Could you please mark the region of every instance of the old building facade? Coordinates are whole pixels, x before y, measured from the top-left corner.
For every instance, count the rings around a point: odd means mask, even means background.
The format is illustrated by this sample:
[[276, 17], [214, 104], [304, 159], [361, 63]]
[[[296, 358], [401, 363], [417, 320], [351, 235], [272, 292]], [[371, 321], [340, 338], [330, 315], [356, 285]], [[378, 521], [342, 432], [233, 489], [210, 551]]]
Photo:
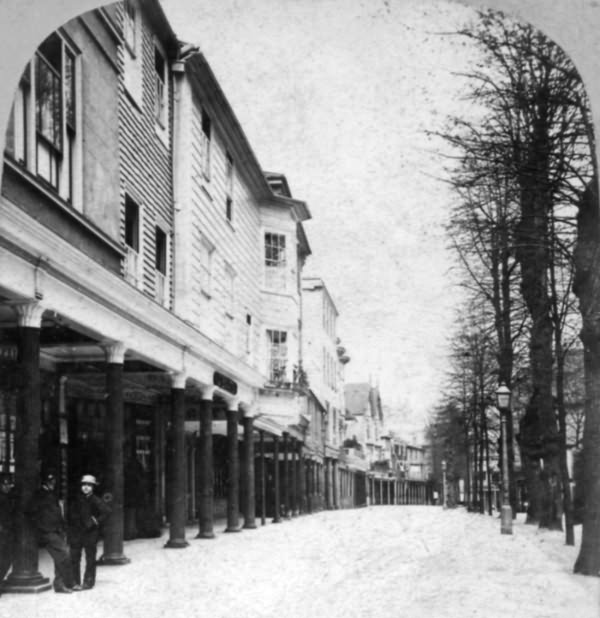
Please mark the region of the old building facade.
[[103, 564], [127, 564], [126, 539], [160, 534], [162, 525], [169, 522], [168, 548], [187, 547], [185, 524], [196, 523], [198, 539], [213, 538], [215, 522], [224, 519], [227, 532], [250, 528], [270, 517], [277, 521], [306, 512], [366, 503], [366, 460], [345, 450], [342, 433], [346, 422], [343, 371], [348, 359], [336, 336], [336, 309], [322, 281], [302, 282], [302, 268], [311, 250], [302, 223], [311, 217], [307, 204], [293, 197], [284, 174], [264, 172], [202, 52], [177, 40], [157, 0], [125, 0], [74, 18], [42, 42], [20, 78], [6, 134], [0, 206], [0, 366], [0, 467], [14, 474], [19, 496], [16, 517], [17, 557], [2, 591], [41, 591], [50, 584], [38, 571], [35, 533], [25, 513], [42, 474], [52, 470], [59, 477], [59, 494], [67, 506], [82, 474], [95, 474], [112, 511], [104, 529]]

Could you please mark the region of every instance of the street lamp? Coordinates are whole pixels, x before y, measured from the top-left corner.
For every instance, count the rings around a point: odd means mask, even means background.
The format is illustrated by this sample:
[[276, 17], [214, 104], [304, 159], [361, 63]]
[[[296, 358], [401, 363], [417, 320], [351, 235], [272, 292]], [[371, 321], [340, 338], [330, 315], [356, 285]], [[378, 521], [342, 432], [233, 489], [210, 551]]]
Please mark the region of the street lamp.
[[447, 508], [447, 504], [446, 481], [446, 461], [442, 460], [441, 464], [442, 474], [442, 496], [443, 508], [445, 509]]
[[500, 413], [502, 444], [502, 494], [501, 517], [501, 534], [512, 534], [512, 511], [509, 498], [508, 456], [507, 451], [507, 442], [506, 419], [510, 411], [511, 390], [502, 382], [496, 390], [497, 406]]

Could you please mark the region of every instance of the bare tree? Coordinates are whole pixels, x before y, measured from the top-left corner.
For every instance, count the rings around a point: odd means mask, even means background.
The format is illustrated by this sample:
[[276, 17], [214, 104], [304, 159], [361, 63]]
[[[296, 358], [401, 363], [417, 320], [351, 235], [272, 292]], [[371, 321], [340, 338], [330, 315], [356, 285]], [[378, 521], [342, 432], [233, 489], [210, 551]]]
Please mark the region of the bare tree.
[[530, 394], [520, 425], [519, 441], [530, 497], [529, 521], [539, 521], [540, 527], [561, 528], [562, 511], [561, 480], [561, 438], [555, 412], [554, 379], [555, 323], [553, 319], [554, 298], [550, 279], [556, 256], [557, 230], [573, 224], [573, 214], [559, 218], [561, 209], [577, 203], [592, 173], [589, 137], [585, 114], [585, 91], [576, 70], [558, 46], [530, 27], [509, 21], [500, 14], [489, 11], [479, 13], [479, 21], [461, 32], [478, 46], [482, 54], [482, 63], [466, 76], [471, 80], [471, 99], [479, 108], [479, 118], [470, 124], [456, 120], [452, 141], [485, 174], [497, 175], [496, 185], [506, 184], [505, 194], [516, 208], [516, 220], [512, 229], [514, 258], [519, 265], [520, 291], [528, 313]]

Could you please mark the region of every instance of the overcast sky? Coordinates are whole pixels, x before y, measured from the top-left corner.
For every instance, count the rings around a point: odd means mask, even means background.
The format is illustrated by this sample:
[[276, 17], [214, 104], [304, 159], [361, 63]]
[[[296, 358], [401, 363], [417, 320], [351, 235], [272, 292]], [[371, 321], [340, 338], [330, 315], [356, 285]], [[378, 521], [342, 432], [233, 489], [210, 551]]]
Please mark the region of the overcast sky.
[[441, 128], [448, 113], [455, 113], [466, 105], [460, 98], [461, 80], [452, 73], [466, 69], [475, 56], [462, 40], [438, 34], [454, 30], [473, 14], [459, 4], [418, 0], [369, 1], [365, 0], [273, 0], [201, 2], [194, 0], [163, 0], [162, 4], [178, 37], [199, 46], [209, 61], [264, 170], [285, 172], [294, 196], [307, 202], [314, 218], [305, 225], [313, 253], [304, 272], [324, 278], [340, 313], [338, 332], [352, 359], [347, 368], [346, 381], [379, 381], [384, 405], [410, 407], [417, 417], [423, 417], [434, 403], [446, 367], [447, 341], [451, 331], [456, 292], [449, 269], [452, 257], [446, 250], [443, 226], [450, 198], [440, 178], [444, 162], [439, 153], [440, 144], [425, 137], [425, 129]]

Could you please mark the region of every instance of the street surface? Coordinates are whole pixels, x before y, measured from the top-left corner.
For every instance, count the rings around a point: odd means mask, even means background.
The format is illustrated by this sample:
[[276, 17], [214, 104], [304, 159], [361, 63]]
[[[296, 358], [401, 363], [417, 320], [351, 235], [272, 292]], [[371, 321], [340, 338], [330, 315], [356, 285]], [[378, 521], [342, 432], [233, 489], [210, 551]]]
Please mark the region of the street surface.
[[[219, 531], [215, 540], [194, 540], [195, 529], [188, 529], [189, 548], [181, 550], [161, 548], [167, 538], [126, 542], [125, 551], [132, 563], [118, 567], [99, 567], [97, 584], [94, 590], [65, 595], [48, 592], [38, 595], [5, 595], [0, 598], [0, 618], [39, 618], [51, 616], [87, 618], [191, 618], [197, 616], [216, 618], [353, 618], [357, 617], [459, 618], [598, 618], [600, 614], [600, 580], [571, 574], [577, 549], [564, 546], [563, 535], [516, 523], [513, 536], [501, 536], [498, 518], [429, 506], [377, 506], [356, 510], [328, 511], [229, 535]], [[48, 577], [52, 572], [51, 564], [43, 550], [40, 569]]]

